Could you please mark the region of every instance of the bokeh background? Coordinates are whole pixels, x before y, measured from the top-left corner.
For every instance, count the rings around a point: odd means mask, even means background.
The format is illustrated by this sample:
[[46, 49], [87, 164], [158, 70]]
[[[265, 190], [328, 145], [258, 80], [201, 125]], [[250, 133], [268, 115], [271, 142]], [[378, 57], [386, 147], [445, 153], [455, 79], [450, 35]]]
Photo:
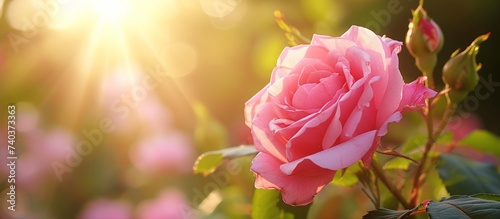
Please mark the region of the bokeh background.
[[[352, 1], [338, 0], [293, 1], [277, 0], [100, 0], [6, 0], [1, 2], [0, 39], [0, 121], [6, 124], [8, 104], [16, 104], [16, 152], [18, 156], [16, 174], [16, 212], [7, 211], [8, 168], [4, 165], [0, 166], [1, 205], [0, 218], [83, 218], [250, 218], [254, 176], [249, 170], [251, 156], [227, 162], [212, 175], [207, 177], [193, 174], [192, 165], [199, 154], [211, 150], [251, 143], [249, 129], [244, 125], [243, 112], [244, 102], [266, 84], [281, 51], [287, 44], [287, 39], [274, 21], [273, 10], [279, 10], [285, 15], [287, 22], [297, 28], [308, 38], [313, 34], [340, 35], [352, 25], [366, 26], [381, 35], [404, 41], [411, 12], [419, 3], [415, 0], [356, 0]], [[440, 69], [454, 50], [466, 48], [475, 37], [490, 32], [490, 39], [483, 44], [476, 60], [484, 65], [479, 73], [486, 79], [499, 83], [500, 4], [493, 0], [445, 0], [425, 2], [428, 13], [441, 27], [445, 36], [445, 45], [439, 56], [436, 79], [440, 79]], [[358, 218], [373, 207], [359, 190], [332, 186], [319, 195], [317, 203], [312, 208], [313, 214], [345, 218]], [[488, 98], [472, 102], [467, 112], [477, 115], [476, 125], [500, 135], [500, 102], [499, 86], [494, 86]], [[403, 48], [400, 58], [400, 68], [406, 81], [412, 81], [420, 74], [407, 50]], [[0, 161], [7, 164], [6, 125], [0, 125]]]

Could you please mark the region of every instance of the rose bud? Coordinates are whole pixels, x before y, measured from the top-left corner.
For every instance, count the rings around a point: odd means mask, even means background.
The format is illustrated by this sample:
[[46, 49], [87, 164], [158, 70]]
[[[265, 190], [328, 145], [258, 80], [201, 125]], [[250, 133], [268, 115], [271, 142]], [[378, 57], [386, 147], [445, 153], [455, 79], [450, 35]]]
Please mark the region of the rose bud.
[[450, 90], [448, 94], [450, 98], [453, 103], [458, 103], [462, 101], [470, 91], [474, 90], [478, 82], [479, 78], [477, 73], [481, 66], [481, 65], [476, 63], [476, 56], [479, 51], [479, 44], [480, 44], [488, 39], [490, 33], [487, 33], [476, 38], [467, 49], [459, 53], [459, 50], [455, 51], [451, 56], [451, 57], [443, 67], [443, 80], [447, 86]]
[[409, 28], [406, 37], [406, 46], [410, 53], [416, 60], [417, 67], [423, 72], [425, 76], [428, 76], [429, 80], [432, 80], [432, 73], [437, 61], [437, 54], [441, 49], [443, 47], [444, 39], [441, 29], [427, 14], [423, 7], [423, 0], [417, 9], [412, 12], [413, 18], [409, 24]]

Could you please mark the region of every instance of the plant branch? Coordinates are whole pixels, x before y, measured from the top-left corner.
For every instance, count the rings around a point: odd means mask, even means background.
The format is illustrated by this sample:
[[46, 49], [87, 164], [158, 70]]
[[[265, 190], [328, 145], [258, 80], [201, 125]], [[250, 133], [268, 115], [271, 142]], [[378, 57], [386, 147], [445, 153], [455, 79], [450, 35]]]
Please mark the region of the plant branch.
[[409, 203], [407, 201], [402, 195], [400, 191], [391, 183], [385, 174], [381, 166], [373, 159], [372, 158], [371, 165], [372, 169], [374, 173], [380, 180], [388, 189], [395, 198], [402, 204], [404, 208], [408, 209], [411, 207]]
[[448, 123], [454, 112], [456, 108], [456, 104], [452, 104], [449, 98], [447, 96], [447, 106], [443, 115], [443, 118], [440, 123], [436, 131], [434, 131], [433, 124], [432, 110], [433, 108], [432, 101], [433, 103], [433, 98], [429, 99], [428, 104], [427, 122], [428, 132], [428, 136], [424, 151], [421, 159], [417, 168], [413, 179], [411, 192], [410, 197], [410, 203], [413, 208], [417, 206], [420, 187], [422, 183], [420, 178], [424, 172], [425, 166], [427, 160], [432, 147], [435, 143]]

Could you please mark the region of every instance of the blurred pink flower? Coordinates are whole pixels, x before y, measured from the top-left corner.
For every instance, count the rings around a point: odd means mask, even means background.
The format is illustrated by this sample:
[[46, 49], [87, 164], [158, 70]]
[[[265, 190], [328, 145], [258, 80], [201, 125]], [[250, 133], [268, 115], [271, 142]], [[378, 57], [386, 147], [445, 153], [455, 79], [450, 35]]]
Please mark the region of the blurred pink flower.
[[184, 172], [189, 172], [194, 161], [194, 151], [192, 143], [188, 137], [184, 133], [176, 131], [171, 131], [164, 134], [157, 134], [146, 138], [130, 149], [130, 158], [135, 167], [142, 171], [149, 173], [165, 173], [165, 171]]
[[150, 127], [154, 130], [160, 131], [160, 132], [171, 129], [170, 111], [166, 107], [162, 105], [159, 99], [155, 96], [151, 96], [141, 102], [141, 104], [137, 106], [137, 111], [140, 116], [141, 114], [141, 120], [146, 126]]
[[[111, 119], [116, 126], [116, 131], [120, 132], [133, 131], [137, 130], [137, 126], [146, 127], [152, 130], [163, 131], [171, 128], [170, 112], [169, 111], [155, 93], [154, 88], [145, 83], [144, 79], [147, 79], [147, 73], [142, 73], [139, 69], [131, 70], [122, 70], [118, 69], [103, 80], [101, 90], [102, 94], [100, 97], [102, 106], [105, 110], [106, 115]], [[130, 71], [128, 75], [124, 71]]]
[[86, 204], [84, 208], [81, 212], [78, 218], [81, 219], [132, 219], [132, 211], [130, 205], [127, 203], [119, 201], [115, 201], [102, 198], [91, 201]]
[[26, 132], [34, 130], [38, 125], [39, 117], [39, 113], [37, 109], [31, 104], [29, 103], [22, 102], [17, 104], [17, 122], [16, 120], [17, 131], [22, 132]]
[[66, 131], [62, 129], [55, 129], [47, 132], [37, 128], [19, 135], [24, 141], [23, 153], [18, 158], [18, 163], [17, 180], [20, 187], [24, 190], [33, 192], [42, 190], [43, 188], [45, 179], [51, 178], [55, 179], [51, 164], [54, 162], [64, 162], [67, 155], [73, 151], [70, 148], [74, 146], [75, 142], [72, 136]]
[[191, 207], [187, 203], [185, 197], [180, 191], [171, 189], [164, 191], [155, 199], [142, 202], [138, 207], [137, 212], [138, 219], [192, 219], [196, 218], [192, 211]]
[[479, 129], [483, 126], [479, 117], [471, 113], [466, 116], [461, 116], [466, 114], [459, 114], [451, 119], [447, 126], [446, 125], [445, 131], [449, 131], [453, 133], [453, 137], [455, 142], [457, 142], [466, 137], [472, 132], [475, 130]]

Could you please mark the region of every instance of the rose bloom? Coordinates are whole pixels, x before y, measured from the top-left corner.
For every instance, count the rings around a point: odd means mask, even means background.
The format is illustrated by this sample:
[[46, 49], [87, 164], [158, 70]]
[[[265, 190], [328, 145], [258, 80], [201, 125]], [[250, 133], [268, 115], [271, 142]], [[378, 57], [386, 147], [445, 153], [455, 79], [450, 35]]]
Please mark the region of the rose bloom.
[[314, 35], [311, 44], [285, 48], [281, 54], [268, 84], [245, 104], [245, 124], [250, 127], [255, 147], [260, 151], [252, 162], [251, 170], [257, 174], [255, 185], [258, 188], [281, 190], [284, 202], [293, 205], [305, 205], [312, 202], [314, 195], [332, 180], [337, 170], [343, 169], [361, 160], [368, 165], [381, 137], [386, 134], [388, 123], [401, 121], [403, 111], [416, 110], [424, 106], [426, 98], [433, 97], [436, 93], [423, 85], [426, 78], [422, 77], [409, 84], [405, 84], [398, 67], [398, 54], [401, 50], [402, 43], [386, 37], [380, 37], [364, 27], [353, 26], [340, 37]]

